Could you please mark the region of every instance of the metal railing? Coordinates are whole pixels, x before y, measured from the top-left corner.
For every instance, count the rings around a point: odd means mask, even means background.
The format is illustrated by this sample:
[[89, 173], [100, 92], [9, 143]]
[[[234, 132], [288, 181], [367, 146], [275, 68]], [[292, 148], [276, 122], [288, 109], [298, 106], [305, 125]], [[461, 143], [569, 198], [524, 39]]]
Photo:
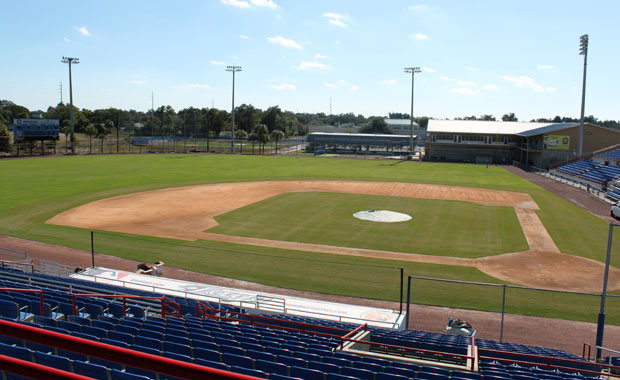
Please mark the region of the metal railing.
[[[182, 317], [180, 309], [180, 304], [176, 302], [165, 296], [157, 297], [144, 296], [124, 295], [95, 294], [73, 294], [72, 301], [73, 311], [73, 315], [78, 315], [77, 305], [76, 301], [78, 297], [86, 297], [109, 298], [122, 298], [123, 306], [123, 317], [125, 317], [127, 308], [126, 303], [126, 299], [157, 299], [161, 301], [161, 315], [164, 319], [166, 315], [170, 315], [176, 317]], [[166, 307], [168, 306], [167, 302], [169, 302], [174, 306], [174, 310], [177, 314], [167, 311]]]
[[14, 261], [10, 261], [0, 260], [1, 266], [1, 270], [3, 270], [6, 268], [17, 269], [21, 266], [27, 266], [31, 267], [31, 272], [34, 273], [34, 264], [25, 262]]
[[40, 300], [39, 305], [39, 315], [42, 316], [44, 315], [44, 304], [43, 293], [41, 290], [33, 289], [11, 288], [0, 288], [0, 291], [16, 292], [27, 293], [38, 293], [39, 295]]

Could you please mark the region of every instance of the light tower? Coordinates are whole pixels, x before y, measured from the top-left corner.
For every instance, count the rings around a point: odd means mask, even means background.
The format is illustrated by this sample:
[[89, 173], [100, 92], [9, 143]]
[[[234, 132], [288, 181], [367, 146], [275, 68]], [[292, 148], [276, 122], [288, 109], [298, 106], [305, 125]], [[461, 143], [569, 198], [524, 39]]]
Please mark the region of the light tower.
[[242, 70], [241, 66], [230, 66], [230, 65], [226, 67], [226, 71], [232, 72], [233, 74], [232, 89], [232, 123], [231, 146], [231, 153], [234, 153], [234, 149], [235, 119], [235, 73], [241, 71], [243, 71]]
[[71, 69], [72, 64], [79, 64], [79, 58], [71, 57], [64, 57], [63, 55], [61, 62], [63, 63], [67, 63], [69, 68], [69, 74], [70, 96], [70, 116], [71, 138], [70, 136], [71, 144], [71, 150], [72, 154], [75, 154], [75, 150], [74, 121], [73, 108], [72, 85], [72, 67]]
[[410, 153], [413, 157], [414, 152], [413, 135], [413, 113], [414, 91], [414, 75], [421, 72], [420, 67], [408, 67], [404, 68], [404, 73], [411, 73], [411, 101], [410, 124]]
[[583, 76], [582, 91], [581, 113], [579, 133], [579, 139], [578, 154], [580, 158], [583, 154], [584, 123], [585, 100], [586, 86], [586, 76], [587, 62], [588, 44], [589, 38], [588, 34], [585, 34], [580, 37], [580, 52], [579, 54], [584, 56]]

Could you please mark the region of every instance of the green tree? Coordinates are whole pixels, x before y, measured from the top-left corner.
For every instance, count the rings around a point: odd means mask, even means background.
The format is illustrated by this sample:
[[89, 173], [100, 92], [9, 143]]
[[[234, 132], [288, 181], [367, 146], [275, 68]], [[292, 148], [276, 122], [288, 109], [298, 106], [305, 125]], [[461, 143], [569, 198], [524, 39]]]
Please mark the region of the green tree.
[[255, 152], [255, 143], [257, 142], [258, 138], [257, 134], [253, 131], [249, 133], [248, 137], [248, 141], [252, 143], [252, 154], [256, 153]]
[[281, 120], [282, 112], [279, 106], [273, 106], [264, 111], [261, 121], [261, 125], [262, 124], [267, 126], [269, 132], [275, 129], [283, 129], [281, 124]]
[[269, 134], [268, 127], [264, 124], [258, 124], [254, 127], [253, 132], [256, 136], [256, 141], [260, 144], [259, 147], [259, 153], [264, 154], [264, 148], [266, 143], [270, 141], [269, 138]]
[[271, 133], [271, 139], [275, 141], [276, 145], [275, 152], [277, 156], [278, 150], [278, 142], [283, 140], [284, 136], [285, 136], [283, 132], [280, 130], [273, 130]]
[[248, 138], [248, 133], [243, 129], [237, 129], [235, 132], [235, 137], [239, 140], [241, 145], [241, 150], [240, 152], [242, 155], [243, 151], [243, 138], [244, 140], [247, 136]]
[[251, 105], [243, 104], [235, 108], [235, 126], [236, 128], [245, 130], [246, 132], [250, 132], [254, 126], [260, 122], [261, 118], [262, 110], [258, 109]]
[[495, 117], [491, 115], [486, 114], [481, 116], [480, 117], [478, 120], [492, 121], [496, 121], [496, 119]]
[[0, 124], [0, 152], [9, 152], [10, 150], [10, 145], [9, 141], [10, 137], [9, 132], [7, 128], [4, 124]]
[[368, 123], [360, 129], [360, 133], [388, 134], [393, 134], [393, 132], [389, 126], [388, 126], [383, 117], [370, 117]]
[[68, 139], [70, 132], [71, 134], [71, 129], [68, 122], [64, 121], [63, 120], [63, 125], [61, 131], [65, 136], [65, 153], [67, 153], [68, 149]]
[[103, 143], [107, 136], [107, 134], [104, 129], [104, 131], [99, 132], [97, 136], [100, 140], [100, 153], [104, 153], [103, 148]]
[[513, 112], [508, 114], [504, 114], [502, 117], [502, 121], [518, 121], [518, 119]]
[[96, 127], [92, 124], [88, 124], [84, 129], [83, 133], [89, 136], [89, 154], [92, 154], [92, 137], [96, 135], [97, 135], [98, 132]]

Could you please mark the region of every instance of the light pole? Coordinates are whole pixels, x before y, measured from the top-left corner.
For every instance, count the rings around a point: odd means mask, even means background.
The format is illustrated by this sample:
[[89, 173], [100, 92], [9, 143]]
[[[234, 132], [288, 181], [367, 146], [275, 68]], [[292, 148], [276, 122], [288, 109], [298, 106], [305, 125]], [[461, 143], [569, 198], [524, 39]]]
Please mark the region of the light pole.
[[585, 97], [586, 87], [586, 76], [587, 62], [588, 44], [589, 38], [588, 34], [585, 34], [580, 37], [580, 52], [579, 54], [584, 56], [583, 76], [582, 91], [581, 113], [579, 133], [579, 141], [578, 154], [581, 159], [583, 152], [584, 124]]
[[598, 361], [601, 357], [602, 350], [598, 347], [602, 347], [603, 343], [603, 339], [605, 320], [605, 304], [609, 272], [613, 230], [614, 227], [620, 227], [620, 224], [609, 223], [608, 243], [606, 255], [606, 260], [604, 276], [603, 281], [603, 287], [601, 295], [601, 302], [600, 311], [598, 317], [597, 329], [596, 338], [596, 358]]
[[235, 119], [235, 73], [242, 70], [241, 66], [227, 66], [225, 70], [233, 73], [232, 92], [232, 123], [231, 146], [231, 153], [234, 153], [234, 149]]
[[414, 152], [413, 135], [413, 112], [414, 90], [414, 75], [421, 72], [420, 67], [408, 67], [404, 68], [404, 73], [411, 73], [411, 102], [410, 125], [410, 153], [413, 157]]
[[75, 154], [75, 148], [74, 141], [75, 143], [74, 130], [74, 121], [73, 108], [72, 85], [72, 70], [71, 68], [72, 64], [79, 64], [79, 58], [71, 57], [64, 57], [63, 55], [61, 62], [63, 63], [67, 63], [69, 68], [70, 100], [70, 115], [71, 137], [71, 150], [72, 154]]

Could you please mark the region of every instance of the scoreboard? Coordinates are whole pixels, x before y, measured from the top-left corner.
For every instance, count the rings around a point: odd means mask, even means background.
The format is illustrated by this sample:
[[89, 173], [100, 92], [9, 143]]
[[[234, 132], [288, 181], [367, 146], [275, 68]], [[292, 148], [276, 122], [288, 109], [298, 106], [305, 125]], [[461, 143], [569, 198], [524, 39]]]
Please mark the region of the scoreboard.
[[13, 119], [13, 125], [14, 143], [20, 143], [29, 141], [52, 140], [59, 140], [59, 120], [53, 119]]

